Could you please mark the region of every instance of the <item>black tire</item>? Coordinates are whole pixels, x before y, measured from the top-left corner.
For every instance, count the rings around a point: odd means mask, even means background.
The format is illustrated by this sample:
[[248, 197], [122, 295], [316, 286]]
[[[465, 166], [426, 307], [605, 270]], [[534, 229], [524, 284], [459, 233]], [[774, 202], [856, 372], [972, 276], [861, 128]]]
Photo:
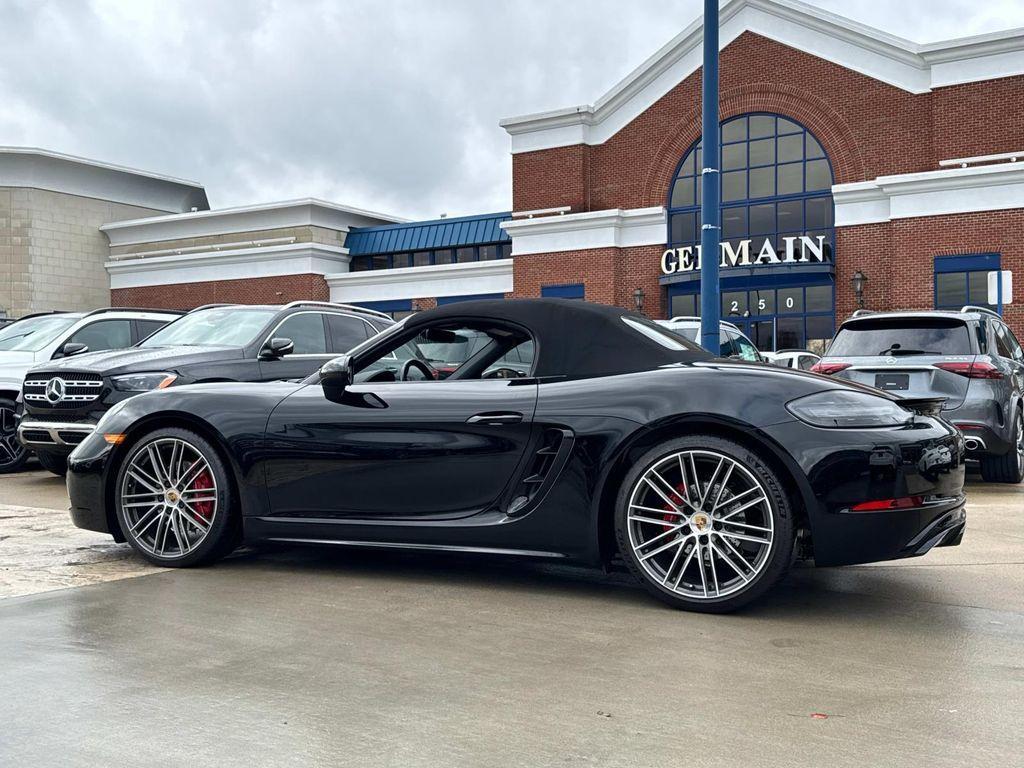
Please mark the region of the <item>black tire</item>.
[[[786, 573], [792, 561], [795, 534], [791, 502], [778, 475], [759, 455], [733, 441], [709, 435], [692, 435], [667, 441], [656, 446], [639, 458], [627, 474], [617, 496], [615, 514], [615, 532], [621, 556], [631, 571], [653, 596], [675, 608], [706, 613], [725, 613], [734, 611], [756, 600], [776, 585]], [[730, 459], [748, 472], [752, 485], [760, 485], [768, 502], [760, 505], [760, 515], [771, 515], [772, 540], [756, 574], [733, 591], [720, 597], [693, 597], [682, 594], [654, 578], [642, 564], [630, 541], [628, 513], [634, 488], [641, 488], [641, 477], [669, 457], [685, 451], [697, 451]], [[695, 540], [712, 541], [714, 535], [721, 543], [720, 524], [713, 516], [714, 524], [709, 523], [707, 537], [695, 536]], [[714, 559], [713, 548], [707, 547], [708, 556]], [[698, 515], [686, 509], [691, 520]], [[686, 570], [687, 557], [680, 570]], [[671, 564], [666, 571], [666, 576], [672, 572]], [[748, 478], [742, 471], [740, 477]], [[696, 565], [703, 566], [704, 560]]]
[[16, 403], [8, 398], [0, 398], [0, 475], [19, 471], [24, 467], [30, 456], [30, 452], [18, 441], [16, 431]]
[[39, 462], [44, 469], [58, 476], [65, 476], [68, 469], [66, 455], [36, 450], [36, 455]]
[[[228, 469], [213, 445], [202, 436], [190, 430], [175, 428], [163, 428], [143, 435], [129, 449], [120, 462], [112, 501], [120, 527], [130, 545], [148, 562], [165, 567], [190, 567], [208, 565], [228, 555], [240, 541], [240, 528], [233, 485]], [[137, 534], [133, 532], [125, 508], [122, 493], [126, 487], [125, 477], [134, 460], [158, 441], [182, 440], [206, 461], [214, 484], [209, 494], [216, 499], [208, 530], [200, 542], [184, 555], [171, 553], [162, 555], [149, 550], [144, 539], [150, 527], [142, 528]]]
[[1001, 456], [983, 456], [980, 460], [981, 477], [987, 482], [1018, 484], [1024, 480], [1024, 459], [1021, 452], [1024, 448], [1024, 415], [1019, 408], [1015, 414], [1010, 434], [1014, 442], [1009, 451]]

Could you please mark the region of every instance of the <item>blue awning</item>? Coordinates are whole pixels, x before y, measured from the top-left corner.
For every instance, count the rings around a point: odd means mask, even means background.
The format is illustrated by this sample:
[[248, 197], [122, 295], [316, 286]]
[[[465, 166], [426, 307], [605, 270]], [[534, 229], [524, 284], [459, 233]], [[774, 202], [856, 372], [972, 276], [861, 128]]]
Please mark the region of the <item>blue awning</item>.
[[498, 224], [511, 219], [510, 211], [472, 216], [351, 229], [345, 244], [352, 256], [385, 254], [411, 251], [461, 247], [495, 243], [510, 243], [511, 239]]

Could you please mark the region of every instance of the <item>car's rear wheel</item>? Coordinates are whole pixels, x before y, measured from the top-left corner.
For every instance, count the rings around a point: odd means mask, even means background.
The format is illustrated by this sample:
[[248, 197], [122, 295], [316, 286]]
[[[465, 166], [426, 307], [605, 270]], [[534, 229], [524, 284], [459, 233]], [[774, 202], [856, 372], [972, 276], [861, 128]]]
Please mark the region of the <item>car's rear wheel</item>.
[[68, 469], [67, 462], [67, 455], [36, 450], [36, 455], [39, 462], [44, 469], [56, 475], [62, 476], [66, 475]]
[[756, 453], [732, 441], [708, 435], [696, 435], [664, 442], [644, 454], [627, 474], [617, 500], [615, 523], [619, 548], [627, 565], [653, 595], [675, 607], [695, 611], [721, 613], [735, 610], [763, 595], [783, 576], [791, 562], [794, 534], [790, 500], [779, 477]]
[[16, 428], [16, 405], [12, 400], [5, 398], [0, 398], [0, 474], [16, 472], [23, 468], [29, 457], [30, 453], [17, 439]]
[[1012, 432], [1014, 442], [1009, 451], [1001, 456], [988, 456], [980, 458], [980, 465], [982, 477], [986, 482], [1019, 483], [1024, 479], [1024, 414], [1019, 408], [1014, 417]]
[[236, 544], [232, 488], [227, 468], [209, 441], [192, 431], [167, 427], [145, 435], [129, 451], [121, 465], [114, 490], [117, 518], [127, 540], [149, 562], [162, 566], [181, 567], [207, 564], [227, 554]]

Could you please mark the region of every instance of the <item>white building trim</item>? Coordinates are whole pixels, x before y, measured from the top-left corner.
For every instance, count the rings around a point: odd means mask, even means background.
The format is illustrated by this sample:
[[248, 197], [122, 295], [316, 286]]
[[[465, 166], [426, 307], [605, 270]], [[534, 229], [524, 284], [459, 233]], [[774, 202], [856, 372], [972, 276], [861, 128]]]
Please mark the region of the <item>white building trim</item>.
[[205, 190], [200, 183], [38, 148], [2, 146], [0, 150], [0, 187], [32, 188], [164, 211], [175, 212], [188, 211], [194, 207], [205, 210], [209, 206]]
[[107, 236], [112, 247], [133, 245], [163, 241], [305, 226], [315, 226], [347, 232], [351, 227], [373, 226], [407, 221], [404, 219], [313, 198], [295, 200], [147, 218], [106, 224], [100, 228]]
[[839, 227], [882, 222], [899, 219], [1009, 209], [1024, 208], [1024, 163], [1008, 163], [1000, 165], [977, 166], [880, 177], [871, 181], [834, 185], [832, 189], [835, 205], [835, 225]]
[[327, 274], [347, 270], [351, 258], [345, 248], [314, 243], [293, 243], [260, 247], [141, 258], [121, 258], [106, 262], [105, 267], [109, 274], [112, 289], [293, 275], [300, 274]]
[[616, 209], [502, 222], [501, 226], [512, 238], [512, 255], [521, 255], [613, 247], [631, 247], [647, 245], [663, 245], [666, 240], [666, 210], [660, 207], [637, 209]]
[[[923, 45], [913, 42], [795, 0], [725, 0], [720, 9], [720, 48], [725, 48], [747, 30], [912, 93], [923, 93], [939, 87], [1024, 74], [1024, 28]], [[604, 143], [702, 66], [703, 19], [698, 19], [593, 104], [505, 119], [499, 122], [511, 136], [513, 154], [570, 145]]]
[[496, 260], [379, 270], [360, 271], [326, 275], [332, 301], [345, 303], [500, 293], [507, 293], [513, 291], [513, 263], [511, 259]]

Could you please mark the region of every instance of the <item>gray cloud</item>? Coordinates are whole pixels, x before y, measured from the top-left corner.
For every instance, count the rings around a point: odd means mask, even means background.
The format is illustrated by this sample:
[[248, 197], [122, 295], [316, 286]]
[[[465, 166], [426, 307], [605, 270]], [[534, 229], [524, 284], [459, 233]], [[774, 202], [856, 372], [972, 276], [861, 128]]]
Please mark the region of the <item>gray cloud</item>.
[[[0, 0], [0, 143], [38, 146], [203, 181], [215, 207], [312, 195], [411, 217], [499, 210], [510, 206], [508, 138], [496, 123], [501, 117], [591, 102], [697, 17], [700, 1], [614, 0], [436, 0], [432, 1], [210, 0], [203, 2], [145, 2], [141, 0]], [[876, 0], [821, 0], [820, 6], [909, 39], [928, 41], [1024, 25], [1024, 5], [1018, 0], [997, 0], [983, 6], [970, 0], [920, 0], [899, 4]]]

